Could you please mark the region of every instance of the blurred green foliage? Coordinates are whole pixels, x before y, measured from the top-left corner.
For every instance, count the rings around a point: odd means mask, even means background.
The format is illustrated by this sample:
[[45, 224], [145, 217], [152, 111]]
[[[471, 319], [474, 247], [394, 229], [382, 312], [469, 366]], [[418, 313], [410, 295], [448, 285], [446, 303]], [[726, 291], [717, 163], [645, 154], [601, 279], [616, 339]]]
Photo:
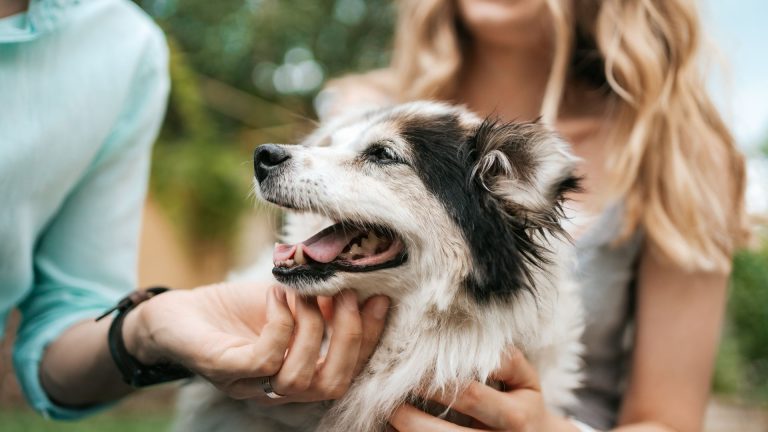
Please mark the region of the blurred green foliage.
[[151, 184], [153, 196], [169, 214], [171, 220], [180, 228], [188, 241], [204, 244], [218, 242], [228, 246], [236, 232], [238, 218], [250, 203], [246, 200], [249, 175], [243, 172], [242, 156], [238, 154], [237, 146], [220, 131], [206, 109], [193, 71], [173, 39], [168, 39], [171, 50], [171, 74], [173, 85], [169, 103], [168, 115], [160, 139], [154, 149]]
[[179, 41], [181, 48], [187, 53], [195, 71], [206, 76], [213, 77], [236, 87], [284, 104], [308, 103], [323, 82], [306, 82], [306, 86], [280, 87], [283, 73], [294, 74], [298, 80], [311, 78], [290, 67], [277, 71], [282, 66], [298, 65], [306, 61], [313, 62], [320, 68], [323, 77], [334, 77], [348, 72], [371, 69], [386, 64], [390, 44], [393, 10], [391, 1], [335, 0], [225, 0], [214, 2], [199, 0], [144, 0], [139, 3], [161, 23], [166, 31]]
[[248, 195], [252, 173], [250, 155], [256, 146], [265, 142], [294, 142], [306, 128], [308, 118], [314, 117], [312, 103], [314, 97], [328, 78], [383, 66], [388, 60], [393, 18], [393, 6], [391, 1], [335, 0], [223, 0], [216, 2], [200, 0], [137, 0], [138, 4], [157, 20], [167, 34], [171, 51], [172, 92], [167, 117], [154, 153], [151, 193], [188, 241], [201, 245], [216, 243], [228, 247], [236, 234], [240, 217], [254, 202]]
[[768, 404], [768, 239], [764, 239], [762, 245], [758, 250], [738, 252], [735, 257], [727, 312], [727, 319], [717, 363], [714, 385], [716, 391], [751, 400], [757, 400]]
[[[740, 251], [734, 258], [733, 272], [731, 278], [729, 299], [725, 326], [717, 361], [713, 386], [718, 393], [734, 396], [746, 400], [757, 401], [768, 405], [768, 225], [758, 226], [757, 236], [760, 240], [760, 245], [757, 249]], [[768, 157], [768, 138], [759, 149], [764, 157]]]
[[[763, 142], [763, 143], [760, 149], [763, 156], [768, 157], [768, 138], [766, 138]], [[768, 134], [765, 135], [768, 137]]]

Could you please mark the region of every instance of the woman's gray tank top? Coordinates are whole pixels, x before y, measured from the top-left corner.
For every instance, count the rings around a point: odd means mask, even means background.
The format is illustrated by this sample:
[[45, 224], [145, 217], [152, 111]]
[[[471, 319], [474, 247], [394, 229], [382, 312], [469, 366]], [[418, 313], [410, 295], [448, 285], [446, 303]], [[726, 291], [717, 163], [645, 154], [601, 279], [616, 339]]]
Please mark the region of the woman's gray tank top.
[[634, 285], [637, 261], [642, 241], [642, 234], [638, 232], [628, 240], [618, 244], [614, 244], [622, 228], [623, 205], [614, 205], [608, 207], [577, 240], [576, 276], [581, 286], [585, 317], [585, 331], [582, 339], [585, 346], [584, 364], [585, 380], [583, 388], [577, 391], [578, 404], [568, 410], [568, 414], [585, 423], [602, 430], [607, 430], [615, 425], [627, 377], [631, 347], [630, 323], [633, 312]]

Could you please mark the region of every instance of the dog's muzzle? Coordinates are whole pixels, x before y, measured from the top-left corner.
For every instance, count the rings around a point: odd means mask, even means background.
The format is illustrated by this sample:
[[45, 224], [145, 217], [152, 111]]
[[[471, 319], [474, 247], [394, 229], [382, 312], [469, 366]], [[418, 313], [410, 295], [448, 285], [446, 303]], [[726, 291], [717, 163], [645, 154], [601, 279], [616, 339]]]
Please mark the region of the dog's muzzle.
[[265, 144], [258, 147], [257, 148], [254, 153], [254, 168], [256, 179], [261, 183], [267, 178], [269, 174], [273, 172], [283, 163], [291, 158], [291, 156], [289, 152], [281, 146], [274, 144]]

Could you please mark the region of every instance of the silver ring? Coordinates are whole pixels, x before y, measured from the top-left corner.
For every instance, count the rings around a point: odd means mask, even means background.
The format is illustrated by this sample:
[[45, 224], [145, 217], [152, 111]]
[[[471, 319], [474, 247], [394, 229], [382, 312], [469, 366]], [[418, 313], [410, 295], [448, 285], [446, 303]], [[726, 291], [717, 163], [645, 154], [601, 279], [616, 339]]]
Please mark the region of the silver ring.
[[283, 398], [286, 396], [275, 392], [271, 384], [271, 376], [262, 377], [262, 388], [267, 397], [271, 399], [278, 399]]

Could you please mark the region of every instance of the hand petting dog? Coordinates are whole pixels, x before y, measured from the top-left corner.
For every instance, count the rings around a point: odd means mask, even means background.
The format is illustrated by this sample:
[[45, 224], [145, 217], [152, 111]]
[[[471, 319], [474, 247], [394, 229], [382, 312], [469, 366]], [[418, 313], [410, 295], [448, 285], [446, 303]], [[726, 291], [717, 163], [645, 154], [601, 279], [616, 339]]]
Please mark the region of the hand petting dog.
[[[384, 326], [389, 300], [382, 296], [373, 297], [359, 308], [355, 294], [347, 290], [331, 298], [294, 298], [277, 285], [266, 289], [266, 302], [262, 301], [253, 284], [227, 283], [193, 290], [175, 290], [141, 304], [125, 321], [124, 336], [128, 351], [141, 362], [148, 365], [166, 361], [179, 363], [205, 378], [233, 399], [256, 399], [271, 404], [317, 401], [335, 399], [343, 395], [374, 349]], [[332, 333], [327, 353], [321, 357], [321, 341], [326, 322]], [[262, 384], [268, 378], [274, 392], [283, 398], [268, 399]]]
[[472, 382], [456, 400], [451, 395], [435, 394], [430, 399], [473, 418], [472, 427], [459, 426], [424, 412], [411, 405], [406, 404], [397, 409], [390, 420], [390, 425], [399, 432], [446, 432], [480, 430], [499, 430], [519, 432], [546, 431], [579, 431], [572, 423], [548, 410], [543, 400], [538, 374], [520, 351], [515, 350], [502, 361], [502, 365], [492, 376], [493, 380], [503, 383], [504, 390], [498, 390], [479, 382]]

